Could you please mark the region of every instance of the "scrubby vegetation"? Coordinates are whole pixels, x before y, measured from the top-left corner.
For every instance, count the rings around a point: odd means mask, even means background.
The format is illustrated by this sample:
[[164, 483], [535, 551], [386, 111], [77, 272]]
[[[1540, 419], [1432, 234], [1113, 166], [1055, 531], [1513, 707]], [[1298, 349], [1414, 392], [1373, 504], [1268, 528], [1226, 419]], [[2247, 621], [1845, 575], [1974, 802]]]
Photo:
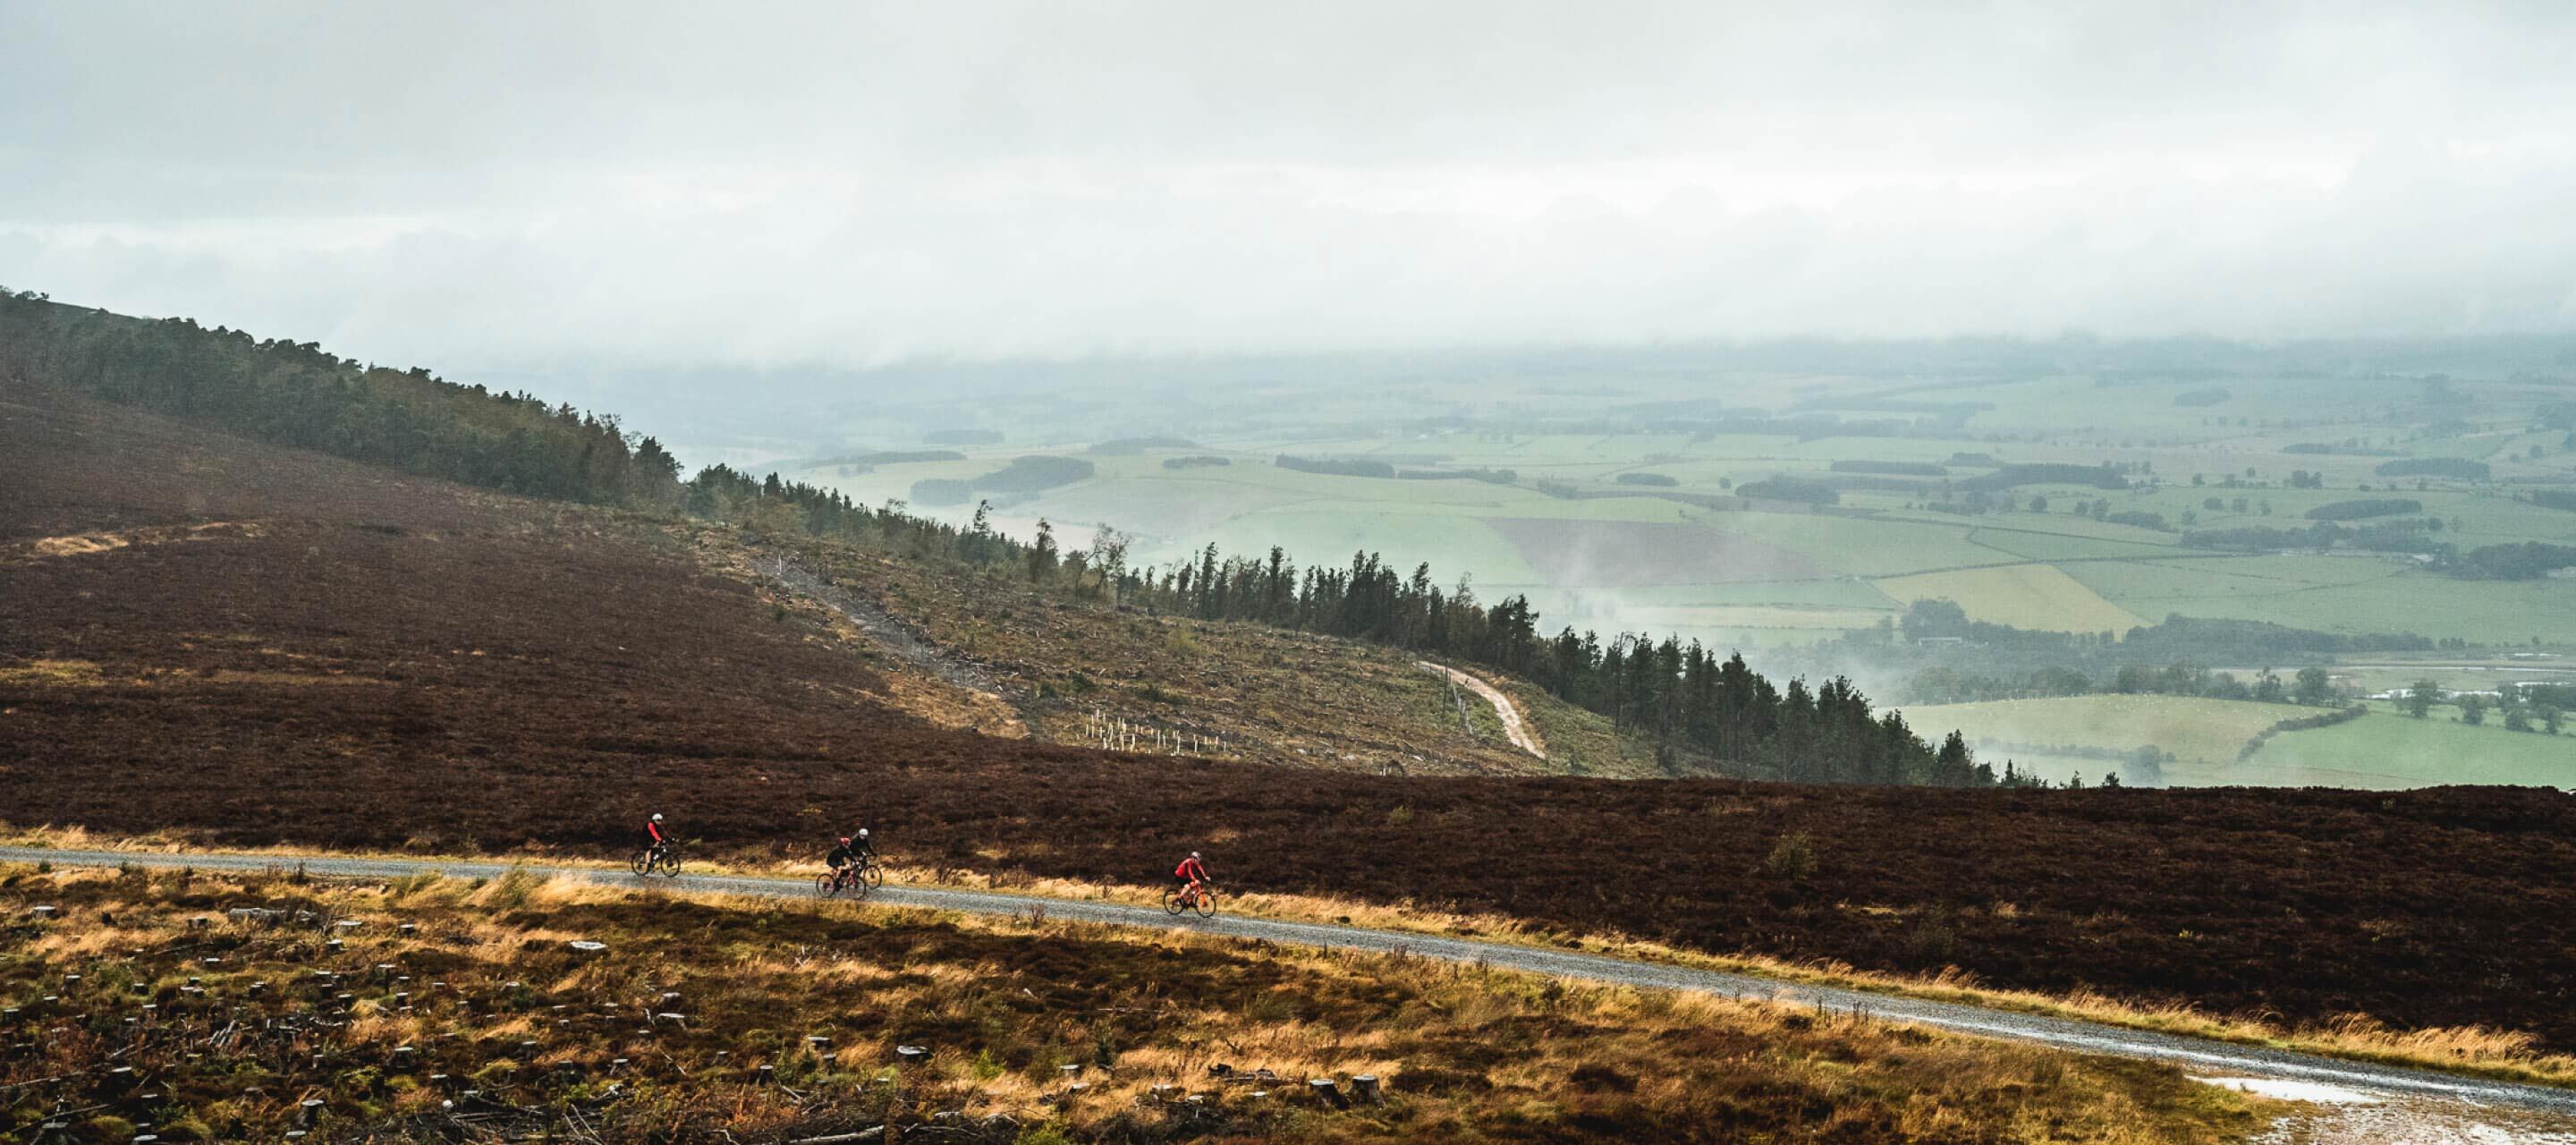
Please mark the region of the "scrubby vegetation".
[[[905, 1139], [982, 1143], [1207, 1139], [1628, 1141], [1721, 1124], [1783, 1142], [2014, 1141], [2218, 1142], [2260, 1126], [2262, 1103], [2191, 1084], [2175, 1068], [2090, 1059], [1703, 998], [1568, 986], [1476, 968], [1132, 933], [1034, 918], [982, 923], [912, 912], [690, 898], [505, 877], [485, 884], [430, 878], [352, 887], [286, 875], [35, 873], [19, 868], [0, 876], [13, 925], [0, 935], [0, 991], [17, 1023], [47, 1032], [0, 1055], [0, 1083], [18, 1099], [0, 1117], [0, 1137], [27, 1138], [52, 1121], [83, 1140], [273, 1140], [295, 1126], [328, 1140], [780, 1141], [888, 1129]], [[1318, 1100], [1307, 1079], [1333, 1078], [1343, 1104]], [[56, 908], [50, 920], [25, 922], [36, 902]]]

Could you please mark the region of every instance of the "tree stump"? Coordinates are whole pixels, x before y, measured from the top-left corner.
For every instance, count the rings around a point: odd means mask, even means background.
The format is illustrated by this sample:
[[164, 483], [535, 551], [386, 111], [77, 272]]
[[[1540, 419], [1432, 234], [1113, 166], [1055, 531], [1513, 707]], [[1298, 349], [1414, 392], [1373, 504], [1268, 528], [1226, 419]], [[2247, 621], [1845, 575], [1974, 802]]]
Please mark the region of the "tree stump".
[[1378, 1076], [1369, 1074], [1364, 1074], [1351, 1077], [1351, 1095], [1355, 1101], [1372, 1105], [1382, 1104], [1385, 1100]]
[[1327, 1107], [1337, 1109], [1346, 1109], [1350, 1107], [1350, 1100], [1339, 1089], [1337, 1082], [1331, 1078], [1315, 1078], [1309, 1080], [1310, 1093], [1314, 1095], [1319, 1102]]

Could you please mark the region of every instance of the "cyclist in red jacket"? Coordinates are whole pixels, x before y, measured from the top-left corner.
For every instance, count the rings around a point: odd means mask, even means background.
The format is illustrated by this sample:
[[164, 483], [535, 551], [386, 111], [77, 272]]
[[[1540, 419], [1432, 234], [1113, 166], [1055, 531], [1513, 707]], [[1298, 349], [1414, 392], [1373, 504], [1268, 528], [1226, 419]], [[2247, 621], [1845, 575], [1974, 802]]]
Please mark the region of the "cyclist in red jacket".
[[1174, 876], [1176, 883], [1193, 891], [1204, 889], [1204, 885], [1210, 881], [1199, 852], [1194, 851], [1175, 868]]
[[647, 849], [655, 850], [666, 850], [670, 843], [670, 839], [663, 825], [664, 817], [659, 812], [652, 814], [645, 827]]

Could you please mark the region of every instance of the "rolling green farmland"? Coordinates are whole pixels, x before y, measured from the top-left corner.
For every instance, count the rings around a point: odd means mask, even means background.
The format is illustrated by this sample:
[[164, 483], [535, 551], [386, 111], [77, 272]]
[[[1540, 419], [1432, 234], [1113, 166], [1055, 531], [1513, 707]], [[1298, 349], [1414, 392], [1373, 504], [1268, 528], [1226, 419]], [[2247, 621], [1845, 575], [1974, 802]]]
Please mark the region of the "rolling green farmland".
[[[2267, 622], [2330, 635], [2410, 634], [2466, 656], [2542, 646], [2576, 654], [2576, 579], [2478, 580], [2449, 575], [2433, 555], [2376, 551], [2313, 531], [2315, 507], [2378, 497], [2418, 500], [2422, 512], [2343, 522], [2454, 546], [2576, 543], [2576, 515], [2514, 499], [2530, 489], [2576, 490], [2576, 443], [2533, 420], [2575, 390], [2544, 368], [2517, 382], [2476, 362], [2388, 369], [2338, 361], [2296, 372], [2112, 370], [1814, 372], [1433, 361], [1376, 382], [1361, 368], [1342, 380], [1307, 383], [1289, 372], [1232, 390], [1224, 403], [1183, 385], [1126, 392], [1099, 380], [1022, 414], [1004, 402], [981, 414], [1005, 444], [969, 447], [966, 461], [886, 464], [845, 475], [829, 465], [805, 473], [871, 502], [904, 495], [919, 479], [970, 480], [1031, 452], [1080, 457], [1097, 465], [1091, 480], [994, 501], [993, 521], [1023, 535], [1044, 517], [1069, 549], [1082, 549], [1102, 522], [1132, 535], [1131, 563], [1163, 568], [1209, 545], [1254, 557], [1279, 544], [1302, 564], [1339, 566], [1363, 548], [1406, 570], [1426, 560], [1443, 585], [1467, 576], [1485, 600], [1522, 592], [1542, 611], [1542, 625], [1677, 634], [1724, 648], [1841, 647], [1841, 637], [1906, 643], [1894, 625], [1913, 601], [1952, 600], [1973, 620], [2097, 638], [2176, 617]], [[1786, 477], [1832, 490], [1821, 508], [1738, 499], [1739, 487]], [[2488, 465], [2488, 479], [2377, 472], [2407, 458], [2466, 458]], [[1278, 456], [1379, 463], [1413, 479], [1296, 471], [1273, 463]], [[1962, 671], [2028, 671], [1965, 646], [1953, 652]], [[1092, 441], [1149, 436], [1187, 443], [1093, 455]], [[2287, 651], [2266, 657], [2286, 668], [2335, 658]], [[1165, 468], [1178, 455], [1224, 457], [1226, 465]], [[856, 443], [847, 452], [916, 446], [898, 436]], [[2186, 530], [2245, 530], [2238, 540], [2186, 540]], [[940, 405], [924, 422], [954, 426], [956, 410]], [[1921, 663], [1869, 677], [1884, 689]], [[1804, 670], [1840, 670], [1820, 651]]]
[[2576, 736], [2506, 731], [2492, 717], [2484, 727], [2457, 722], [2457, 708], [2436, 707], [2426, 719], [2413, 719], [2381, 703], [2359, 720], [2326, 728], [2285, 733], [2267, 742], [2251, 759], [2230, 769], [2228, 782], [2273, 786], [2321, 786], [2396, 789], [2453, 784], [2505, 784], [2576, 789]]
[[2457, 707], [2439, 706], [2423, 721], [2402, 715], [2389, 704], [2373, 704], [2370, 714], [2350, 723], [2278, 734], [2246, 760], [2236, 758], [2244, 743], [2277, 721], [2319, 715], [2322, 709], [2253, 702], [2145, 695], [2090, 696], [1907, 707], [1904, 715], [1917, 727], [1957, 727], [1978, 747], [1980, 759], [1999, 767], [2009, 758], [2020, 770], [2058, 781], [2073, 773], [2093, 782], [2119, 764], [2096, 755], [2072, 755], [2045, 749], [2073, 747], [2109, 754], [2153, 745], [2174, 757], [2162, 765], [2164, 781], [2175, 786], [2323, 786], [2394, 789], [2459, 783], [2541, 785], [2576, 788], [2576, 735], [2506, 732], [2492, 716], [2485, 727], [2459, 723]]
[[2147, 622], [2104, 598], [2054, 565], [2022, 564], [1998, 567], [1940, 572], [1889, 578], [1876, 582], [1879, 588], [1897, 600], [1948, 599], [1962, 605], [1972, 619], [2027, 628], [2074, 632], [2123, 631]]
[[[2071, 746], [2109, 752], [2127, 752], [2150, 745], [2170, 754], [2176, 762], [2164, 765], [2168, 782], [2196, 784], [2246, 782], [2223, 777], [2246, 741], [2278, 721], [2318, 714], [2319, 709], [2279, 704], [2153, 695], [2097, 695], [1945, 705], [1911, 706], [1903, 709], [1908, 722], [1919, 728], [1958, 728], [1974, 745], [1981, 743], [1980, 758], [2001, 768], [2004, 758], [2058, 758], [2046, 752], [1990, 746], [1997, 744]], [[2104, 760], [2085, 760], [2081, 772], [2093, 777], [2115, 765]]]

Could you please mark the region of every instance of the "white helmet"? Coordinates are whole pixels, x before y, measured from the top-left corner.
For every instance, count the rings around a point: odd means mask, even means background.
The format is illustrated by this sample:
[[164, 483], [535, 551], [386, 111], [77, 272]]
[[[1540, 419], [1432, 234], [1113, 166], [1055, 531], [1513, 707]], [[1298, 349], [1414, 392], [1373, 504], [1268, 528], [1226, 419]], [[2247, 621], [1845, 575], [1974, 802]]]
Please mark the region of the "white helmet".
[[657, 823], [663, 821], [663, 815], [659, 813], [654, 813], [651, 817], [651, 821]]
[[1189, 855], [1193, 859], [1198, 859], [1201, 857], [1200, 852], [1194, 851]]
[[863, 839], [869, 837], [869, 832], [867, 828], [862, 828], [857, 831], [857, 836]]

